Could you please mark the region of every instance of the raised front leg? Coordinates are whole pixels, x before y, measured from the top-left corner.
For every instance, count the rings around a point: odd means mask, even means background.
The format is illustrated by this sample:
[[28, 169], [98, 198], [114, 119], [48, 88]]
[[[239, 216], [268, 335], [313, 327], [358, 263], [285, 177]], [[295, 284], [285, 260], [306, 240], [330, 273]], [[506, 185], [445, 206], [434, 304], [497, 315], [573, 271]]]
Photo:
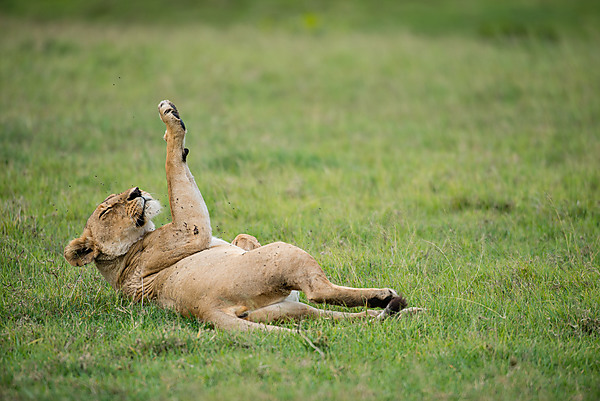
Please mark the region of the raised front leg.
[[172, 224], [174, 228], [190, 238], [202, 249], [208, 248], [212, 237], [209, 214], [205, 203], [186, 162], [188, 151], [185, 147], [185, 140], [186, 128], [174, 104], [167, 100], [163, 100], [158, 106], [161, 119], [166, 125], [166, 131], [164, 137], [167, 143], [166, 170], [169, 200], [172, 218]]

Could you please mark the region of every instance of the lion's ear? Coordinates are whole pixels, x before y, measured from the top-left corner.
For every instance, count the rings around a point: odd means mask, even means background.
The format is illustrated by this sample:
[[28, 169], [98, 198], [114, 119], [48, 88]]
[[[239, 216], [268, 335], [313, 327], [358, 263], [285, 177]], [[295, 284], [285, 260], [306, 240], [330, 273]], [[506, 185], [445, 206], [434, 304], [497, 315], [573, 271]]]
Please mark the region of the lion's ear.
[[98, 249], [94, 241], [89, 237], [81, 237], [73, 240], [67, 245], [64, 251], [64, 257], [72, 266], [82, 266], [92, 262], [97, 255], [98, 257]]

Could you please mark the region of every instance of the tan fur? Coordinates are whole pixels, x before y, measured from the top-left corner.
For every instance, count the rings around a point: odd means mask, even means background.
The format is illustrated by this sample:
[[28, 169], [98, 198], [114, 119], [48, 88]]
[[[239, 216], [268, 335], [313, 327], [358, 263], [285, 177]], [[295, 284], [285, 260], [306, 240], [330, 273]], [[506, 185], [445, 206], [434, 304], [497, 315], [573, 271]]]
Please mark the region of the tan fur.
[[[134, 188], [117, 195], [112, 195], [99, 205], [89, 218], [81, 236], [71, 241], [65, 249], [64, 256], [74, 267], [94, 262], [111, 286], [137, 301], [147, 298], [187, 316], [193, 316], [222, 329], [255, 329], [282, 330], [278, 327], [261, 324], [286, 318], [297, 319], [309, 316], [327, 316], [335, 319], [368, 316], [387, 317], [406, 305], [392, 289], [357, 289], [331, 284], [314, 258], [300, 248], [281, 242], [261, 246], [257, 239], [247, 234], [238, 235], [231, 245], [212, 236], [209, 215], [202, 196], [186, 163], [187, 151], [184, 147], [185, 127], [174, 105], [169, 100], [159, 103], [159, 114], [167, 128], [164, 137], [167, 143], [166, 173], [172, 222], [155, 230], [151, 220], [159, 211], [159, 204], [147, 193]], [[365, 306], [384, 307], [389, 304], [396, 305], [392, 311], [389, 307], [382, 313], [369, 310], [359, 313], [345, 313], [320, 310], [287, 298], [293, 290], [303, 291], [310, 301], [350, 306]]]

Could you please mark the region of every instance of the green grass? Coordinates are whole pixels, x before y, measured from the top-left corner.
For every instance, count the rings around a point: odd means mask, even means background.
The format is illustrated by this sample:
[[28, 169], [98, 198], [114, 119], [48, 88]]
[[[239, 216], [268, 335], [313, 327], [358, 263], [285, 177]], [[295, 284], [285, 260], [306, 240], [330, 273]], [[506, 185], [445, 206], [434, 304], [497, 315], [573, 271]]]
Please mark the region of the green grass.
[[[387, 399], [598, 399], [600, 395], [600, 103], [600, 54], [598, 50], [598, 7], [589, 2], [505, 3], [461, 2], [470, 17], [442, 2], [432, 9], [409, 2], [364, 13], [364, 3], [298, 3], [285, 10], [249, 3], [209, 2], [185, 12], [151, 5], [142, 13], [127, 4], [57, 2], [51, 15], [42, 3], [3, 1], [0, 71], [0, 399]], [[176, 103], [188, 128], [189, 163], [211, 212], [215, 234], [230, 241], [239, 231], [256, 235], [262, 243], [281, 240], [298, 245], [314, 255], [335, 283], [354, 286], [391, 286], [405, 293], [411, 305], [428, 308], [428, 314], [400, 321], [354, 323], [319, 320], [302, 322], [299, 327], [324, 354], [324, 358], [299, 336], [224, 333], [148, 304], [138, 305], [114, 293], [93, 266], [73, 268], [61, 257], [65, 244], [80, 233], [89, 214], [105, 196], [137, 184], [166, 203], [163, 130], [155, 105], [166, 97]], [[168, 221], [168, 210], [157, 219], [160, 225]]]

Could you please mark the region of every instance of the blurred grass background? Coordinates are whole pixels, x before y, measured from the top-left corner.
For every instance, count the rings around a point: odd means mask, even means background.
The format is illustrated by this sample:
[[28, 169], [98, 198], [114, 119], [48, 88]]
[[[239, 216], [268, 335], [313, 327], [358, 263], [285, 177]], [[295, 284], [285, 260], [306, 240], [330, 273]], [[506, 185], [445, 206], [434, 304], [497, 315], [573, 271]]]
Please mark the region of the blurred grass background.
[[[281, 399], [363, 398], [598, 399], [599, 380], [600, 148], [600, 54], [598, 50], [600, 6], [590, 1], [464, 1], [452, 2], [283, 2], [268, 1], [150, 2], [0, 1], [0, 100], [0, 264], [0, 364], [0, 399], [189, 399], [193, 394], [208, 399], [234, 398]], [[79, 234], [89, 214], [106, 195], [138, 185], [166, 203], [163, 129], [155, 107], [164, 97], [176, 102], [189, 130], [190, 165], [210, 209], [215, 234], [230, 240], [239, 232], [251, 233], [264, 243], [281, 240], [301, 246], [315, 256], [335, 283], [357, 286], [391, 286], [405, 292], [412, 305], [427, 307], [431, 312], [417, 319], [379, 324], [303, 322], [300, 326], [326, 354], [324, 360], [295, 338], [221, 333], [149, 305], [138, 306], [115, 294], [93, 267], [74, 269], [61, 258], [65, 243]], [[169, 221], [168, 210], [157, 221]]]
[[180, 0], [169, 4], [159, 1], [137, 1], [123, 2], [114, 0], [81, 2], [71, 0], [35, 1], [1, 0], [2, 13], [44, 21], [66, 21], [75, 19], [104, 23], [128, 24], [135, 23], [167, 25], [172, 23], [183, 24], [203, 24], [221, 29], [234, 26], [247, 25], [266, 30], [275, 29], [322, 32], [341, 31], [380, 32], [395, 32], [400, 29], [422, 34], [480, 34], [484, 36], [520, 36], [531, 35], [555, 41], [561, 33], [587, 35], [597, 27], [599, 15], [597, 2], [585, 0], [572, 1], [552, 0], [516, 0], [502, 1], [494, 0], [479, 2], [470, 0], [446, 1], [441, 0], [419, 1], [403, 1], [383, 0], [376, 3], [367, 1], [327, 1], [307, 0], [295, 2], [235, 0], [208, 0], [192, 1]]

